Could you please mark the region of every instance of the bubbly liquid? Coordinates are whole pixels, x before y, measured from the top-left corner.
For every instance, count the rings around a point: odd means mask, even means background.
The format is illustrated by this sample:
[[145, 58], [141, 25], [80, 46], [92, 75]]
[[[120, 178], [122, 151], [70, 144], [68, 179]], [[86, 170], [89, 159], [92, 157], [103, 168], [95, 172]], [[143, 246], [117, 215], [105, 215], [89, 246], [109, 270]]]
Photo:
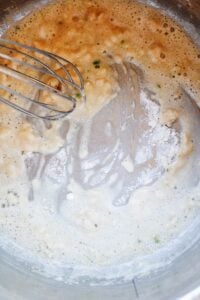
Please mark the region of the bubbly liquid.
[[[118, 277], [129, 278], [128, 266], [140, 259], [159, 252], [172, 245], [190, 225], [199, 212], [200, 195], [199, 190], [199, 169], [195, 163], [199, 152], [198, 129], [200, 124], [197, 106], [200, 92], [200, 55], [197, 48], [181, 28], [168, 17], [160, 14], [157, 10], [138, 3], [124, 0], [88, 1], [71, 0], [54, 2], [33, 13], [8, 30], [5, 37], [58, 54], [76, 64], [84, 77], [87, 100], [85, 107], [80, 106], [67, 120], [52, 123], [48, 129], [42, 123], [32, 122], [20, 114], [2, 105], [0, 107], [0, 180], [1, 184], [0, 197], [0, 244], [13, 255], [42, 271], [47, 275], [63, 279], [67, 274], [67, 280], [75, 280], [85, 275], [93, 277], [114, 279]], [[122, 84], [115, 68], [126, 62], [131, 63], [137, 71], [138, 85], [129, 96], [125, 97]], [[147, 267], [148, 263], [138, 265], [138, 272]], [[7, 77], [0, 76], [3, 82], [9, 81]], [[124, 73], [124, 79], [128, 71], [125, 66]], [[21, 84], [22, 92], [25, 87]]]

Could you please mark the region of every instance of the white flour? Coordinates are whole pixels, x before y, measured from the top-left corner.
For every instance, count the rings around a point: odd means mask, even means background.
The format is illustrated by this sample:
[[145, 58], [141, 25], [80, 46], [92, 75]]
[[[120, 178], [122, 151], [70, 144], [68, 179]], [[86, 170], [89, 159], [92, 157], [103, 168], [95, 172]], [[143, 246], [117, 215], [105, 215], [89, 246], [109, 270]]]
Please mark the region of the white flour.
[[[67, 145], [55, 155], [46, 159], [37, 159], [41, 171], [37, 172], [32, 181], [33, 201], [27, 201], [28, 190], [24, 196], [25, 200], [16, 202], [17, 197], [11, 192], [7, 197], [7, 202], [3, 201], [4, 197], [1, 190], [1, 204], [3, 208], [0, 212], [1, 245], [6, 248], [8, 244], [11, 252], [38, 268], [47, 274], [62, 279], [68, 268], [72, 268], [71, 274], [68, 280], [75, 281], [82, 276], [86, 275], [101, 278], [107, 276], [111, 278], [118, 276], [127, 276], [127, 279], [131, 275], [123, 264], [127, 262], [133, 263], [133, 261], [162, 247], [177, 235], [196, 214], [196, 205], [192, 210], [188, 203], [188, 196], [181, 198], [179, 192], [173, 191], [173, 198], [171, 190], [166, 186], [164, 176], [159, 179], [160, 175], [173, 161], [179, 150], [178, 133], [174, 130], [161, 125], [159, 121], [159, 106], [150, 100], [142, 93], [141, 97], [142, 105], [145, 111], [142, 123], [146, 123], [146, 128], [139, 137], [139, 141], [143, 144], [143, 139], [148, 142], [136, 151], [134, 159], [131, 153], [123, 158], [123, 151], [118, 149], [120, 142], [116, 140], [113, 150], [113, 155], [110, 161], [104, 155], [104, 159], [109, 161], [110, 169], [107, 183], [103, 180], [104, 166], [101, 171], [102, 175], [97, 186], [85, 189], [74, 179], [77, 160], [83, 145], [77, 150], [77, 156], [73, 156], [76, 152], [74, 147], [77, 141], [80, 124], [71, 121], [67, 135]], [[126, 173], [134, 176], [135, 169], [139, 166], [139, 183], [138, 188], [132, 190], [128, 204], [117, 208], [113, 203], [118, 190], [123, 191], [119, 177], [112, 170], [112, 161], [118, 157], [118, 168], [123, 168]], [[95, 176], [95, 167], [103, 164], [103, 160], [99, 161], [94, 154], [90, 158], [90, 153], [81, 154], [80, 164], [83, 159], [83, 172], [88, 172], [86, 179]], [[87, 125], [82, 140], [89, 152], [91, 127]], [[150, 182], [152, 173], [157, 181], [155, 185], [139, 188]], [[16, 187], [16, 181], [10, 186], [13, 191]], [[172, 211], [176, 200], [176, 213]], [[111, 264], [116, 272], [108, 268]], [[23, 188], [18, 197], [25, 193]], [[30, 153], [25, 159], [31, 158]], [[116, 187], [113, 190], [113, 181]]]

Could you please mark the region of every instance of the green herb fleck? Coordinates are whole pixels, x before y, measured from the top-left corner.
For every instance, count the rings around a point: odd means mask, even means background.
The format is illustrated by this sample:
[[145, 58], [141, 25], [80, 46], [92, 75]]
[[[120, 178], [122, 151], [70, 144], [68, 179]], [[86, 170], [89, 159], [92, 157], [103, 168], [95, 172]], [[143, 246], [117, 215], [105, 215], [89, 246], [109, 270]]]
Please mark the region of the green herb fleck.
[[160, 240], [158, 236], [155, 236], [154, 238], [154, 242], [157, 244], [161, 243], [160, 242]]
[[98, 65], [102, 62], [99, 60], [94, 60], [93, 63], [94, 65]]
[[76, 98], [80, 99], [81, 98], [81, 94], [79, 93], [78, 93], [74, 96], [76, 96]]
[[100, 67], [100, 65], [101, 61], [99, 60], [95, 60], [94, 59], [93, 64], [96, 69], [99, 69]]

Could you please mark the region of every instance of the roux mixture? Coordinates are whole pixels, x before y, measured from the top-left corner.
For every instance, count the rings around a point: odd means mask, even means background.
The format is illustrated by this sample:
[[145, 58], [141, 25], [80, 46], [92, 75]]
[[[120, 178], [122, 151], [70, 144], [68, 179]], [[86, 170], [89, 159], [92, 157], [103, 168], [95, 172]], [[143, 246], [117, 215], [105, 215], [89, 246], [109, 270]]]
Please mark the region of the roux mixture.
[[[162, 263], [159, 254], [166, 250], [168, 259], [172, 259], [176, 243], [183, 242], [182, 251], [189, 245], [179, 238], [185, 234], [199, 212], [200, 194], [198, 165], [196, 162], [200, 146], [198, 139], [200, 94], [200, 53], [197, 47], [181, 28], [172, 20], [155, 9], [134, 1], [120, 0], [72, 0], [51, 3], [34, 12], [10, 28], [5, 34], [6, 38], [58, 54], [75, 64], [83, 76], [85, 83], [86, 103], [78, 105], [77, 109], [65, 120], [53, 122], [47, 128], [41, 121], [33, 121], [0, 103], [0, 180], [1, 184], [0, 199], [0, 245], [18, 259], [26, 262], [38, 271], [63, 280], [74, 282], [84, 276], [105, 279], [128, 278], [133, 276], [133, 269], [139, 273], [144, 269], [153, 268], [155, 263], [149, 260], [157, 254], [156, 264]], [[7, 75], [1, 75], [1, 82], [6, 84], [10, 80]], [[24, 84], [20, 83], [19, 89], [24, 90]], [[127, 83], [131, 77], [131, 84], [128, 89]], [[10, 81], [10, 86], [16, 86], [15, 82]]]

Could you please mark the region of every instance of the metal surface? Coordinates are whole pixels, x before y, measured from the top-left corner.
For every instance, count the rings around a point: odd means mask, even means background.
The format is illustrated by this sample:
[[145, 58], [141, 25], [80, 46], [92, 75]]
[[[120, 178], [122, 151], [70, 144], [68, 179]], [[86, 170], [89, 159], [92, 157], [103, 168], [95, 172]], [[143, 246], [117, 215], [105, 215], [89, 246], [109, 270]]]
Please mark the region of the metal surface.
[[[72, 112], [73, 112], [76, 107], [77, 100], [76, 95], [78, 92], [79, 97], [84, 99], [84, 81], [77, 67], [70, 62], [54, 54], [42, 50], [3, 39], [0, 39], [0, 56], [1, 60], [0, 65], [0, 73], [8, 75], [8, 84], [0, 84], [0, 90], [4, 91], [4, 94], [0, 96], [0, 101], [5, 104], [23, 113], [28, 116], [50, 121], [62, 119]], [[13, 80], [17, 83], [21, 81], [26, 88], [22, 93], [17, 89], [9, 87], [10, 79]], [[76, 83], [71, 73], [69, 68], [71, 68], [78, 78], [79, 83]], [[47, 78], [54, 82], [54, 86], [46, 82]], [[49, 99], [53, 98], [54, 102], [45, 101], [44, 96]], [[31, 87], [31, 95], [26, 95], [25, 90], [30, 91]], [[12, 97], [16, 98], [18, 103], [12, 101]], [[63, 72], [62, 76], [59, 72]], [[39, 60], [38, 56], [42, 57]]]
[[[156, 299], [160, 300], [169, 299], [176, 299], [189, 293], [200, 285], [200, 226], [197, 226], [195, 230], [191, 235], [191, 242], [195, 236], [195, 241], [188, 250], [178, 257], [175, 258], [172, 264], [166, 265], [165, 269], [161, 269], [155, 272], [145, 276], [135, 277], [129, 282], [125, 284], [101, 287], [83, 285], [75, 286], [68, 286], [60, 282], [46, 279], [35, 274], [19, 265], [14, 268], [12, 262], [12, 258], [7, 256], [7, 254], [3, 252], [0, 253], [0, 299], [5, 300], [58, 300], [98, 300], [103, 299], [108, 300], [112, 300]], [[200, 0], [160, 0], [153, 3], [162, 8], [164, 12], [172, 15], [176, 15], [181, 24], [183, 20], [188, 21], [186, 30], [194, 35], [195, 40], [198, 42], [197, 37], [200, 27]], [[16, 11], [17, 8], [23, 7], [28, 14], [31, 2], [36, 8], [38, 2], [29, 0], [25, 1], [11, 1], [0, 0], [0, 11], [1, 17], [5, 26], [9, 24], [13, 20], [7, 16], [12, 14], [12, 10]]]

